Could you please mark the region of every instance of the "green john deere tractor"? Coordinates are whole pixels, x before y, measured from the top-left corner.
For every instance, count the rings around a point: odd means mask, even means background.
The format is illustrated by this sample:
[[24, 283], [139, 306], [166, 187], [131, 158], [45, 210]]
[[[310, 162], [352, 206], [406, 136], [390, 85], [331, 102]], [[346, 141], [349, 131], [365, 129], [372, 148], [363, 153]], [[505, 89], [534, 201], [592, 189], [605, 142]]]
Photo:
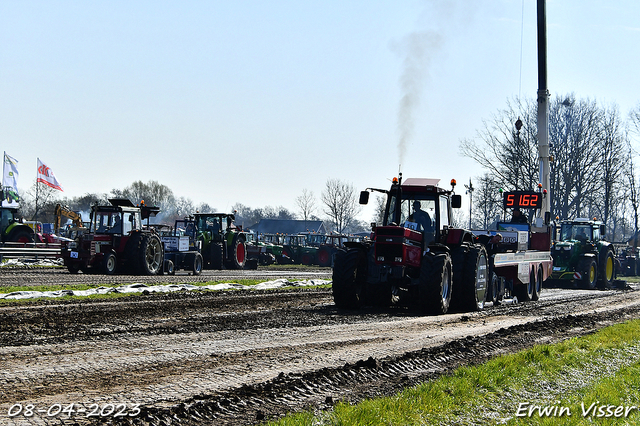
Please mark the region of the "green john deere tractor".
[[604, 239], [606, 227], [603, 222], [586, 219], [574, 219], [560, 222], [559, 235], [552, 248], [553, 266], [553, 271], [550, 279], [557, 282], [566, 281], [571, 281], [586, 289], [603, 288], [611, 288], [616, 277], [615, 256], [615, 249], [612, 243], [608, 242]]
[[246, 241], [245, 233], [235, 225], [235, 217], [233, 214], [219, 213], [198, 213], [194, 215], [198, 238], [202, 243], [201, 253], [204, 261], [204, 267], [207, 269], [215, 269], [220, 270], [224, 268], [231, 269], [244, 269], [247, 256]]

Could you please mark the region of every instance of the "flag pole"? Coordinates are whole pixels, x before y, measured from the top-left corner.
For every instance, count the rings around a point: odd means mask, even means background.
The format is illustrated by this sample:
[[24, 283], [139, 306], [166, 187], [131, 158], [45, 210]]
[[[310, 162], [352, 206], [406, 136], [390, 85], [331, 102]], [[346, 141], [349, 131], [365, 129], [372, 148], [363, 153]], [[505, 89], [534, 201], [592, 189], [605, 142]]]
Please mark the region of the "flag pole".
[[34, 219], [37, 223], [38, 204], [38, 181], [38, 163], [37, 165], [36, 184], [36, 190], [35, 209], [33, 221]]

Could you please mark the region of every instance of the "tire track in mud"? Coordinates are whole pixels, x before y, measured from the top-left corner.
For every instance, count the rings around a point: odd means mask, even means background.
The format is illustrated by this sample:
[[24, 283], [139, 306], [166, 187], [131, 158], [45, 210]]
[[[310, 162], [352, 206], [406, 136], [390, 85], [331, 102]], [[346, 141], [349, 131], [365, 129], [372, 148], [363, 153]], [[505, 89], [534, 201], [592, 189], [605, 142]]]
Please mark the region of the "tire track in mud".
[[20, 400], [52, 405], [56, 402], [110, 403], [115, 402], [141, 403], [141, 413], [135, 417], [91, 419], [76, 417], [70, 419], [34, 417], [15, 424], [83, 424], [92, 423], [123, 424], [198, 424], [247, 425], [303, 409], [329, 409], [338, 401], [355, 402], [368, 397], [393, 394], [409, 386], [445, 373], [458, 366], [481, 362], [500, 353], [516, 351], [540, 342], [551, 342], [592, 331], [609, 323], [639, 317], [640, 291], [565, 291], [551, 288], [539, 302], [491, 307], [480, 312], [426, 318], [404, 309], [340, 311], [333, 306], [330, 289], [249, 292], [212, 292], [135, 296], [117, 300], [41, 301], [0, 307], [0, 425], [7, 406]]
[[292, 412], [304, 410], [328, 410], [339, 401], [355, 403], [367, 398], [392, 395], [406, 388], [437, 377], [463, 365], [472, 365], [484, 362], [497, 355], [519, 351], [540, 343], [553, 343], [571, 337], [587, 334], [610, 324], [630, 319], [640, 318], [640, 305], [605, 312], [569, 315], [516, 325], [481, 336], [470, 336], [434, 347], [378, 359], [372, 357], [335, 368], [325, 368], [300, 374], [281, 374], [274, 379], [253, 385], [245, 385], [227, 392], [199, 395], [172, 407], [143, 407], [141, 415], [133, 419], [100, 421], [99, 424], [138, 425], [170, 424], [195, 425], [204, 422], [220, 425], [238, 425], [255, 424]]

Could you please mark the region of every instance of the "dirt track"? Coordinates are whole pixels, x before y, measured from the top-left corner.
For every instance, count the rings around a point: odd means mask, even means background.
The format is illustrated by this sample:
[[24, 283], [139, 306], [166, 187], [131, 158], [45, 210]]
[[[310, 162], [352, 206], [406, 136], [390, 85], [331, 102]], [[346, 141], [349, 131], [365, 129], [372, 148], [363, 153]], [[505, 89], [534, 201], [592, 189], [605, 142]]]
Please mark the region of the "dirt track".
[[[632, 290], [590, 291], [545, 289], [539, 302], [490, 307], [478, 313], [425, 317], [403, 310], [345, 312], [334, 309], [330, 290], [300, 290], [292, 291], [189, 293], [137, 296], [118, 300], [40, 301], [0, 308], [0, 424], [85, 424], [91, 422], [121, 424], [204, 424], [248, 425], [304, 408], [327, 409], [340, 400], [356, 401], [367, 397], [392, 394], [407, 386], [439, 375], [459, 365], [481, 362], [494, 355], [590, 332], [607, 324], [640, 317], [640, 292]], [[33, 283], [76, 276], [36, 270], [27, 273]], [[72, 404], [76, 412], [47, 416]], [[28, 403], [33, 405], [34, 416], [23, 415]], [[8, 275], [0, 271], [3, 286]], [[10, 418], [18, 409], [22, 405], [23, 412]], [[315, 276], [326, 274], [327, 270], [314, 272]], [[88, 416], [103, 411], [104, 417]]]

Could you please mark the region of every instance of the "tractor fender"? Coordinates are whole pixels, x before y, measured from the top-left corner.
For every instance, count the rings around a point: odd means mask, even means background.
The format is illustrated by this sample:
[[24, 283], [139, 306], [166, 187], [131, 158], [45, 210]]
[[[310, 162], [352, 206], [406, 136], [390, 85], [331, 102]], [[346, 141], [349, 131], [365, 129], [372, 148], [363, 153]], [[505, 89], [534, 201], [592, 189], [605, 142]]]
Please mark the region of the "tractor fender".
[[600, 253], [601, 253], [605, 252], [609, 250], [613, 253], [614, 256], [616, 256], [616, 252], [615, 247], [612, 243], [603, 241], [601, 242]]
[[463, 229], [447, 229], [444, 237], [444, 241], [446, 245], [460, 245], [466, 243], [473, 244], [473, 239], [474, 239], [473, 235], [470, 231]]

